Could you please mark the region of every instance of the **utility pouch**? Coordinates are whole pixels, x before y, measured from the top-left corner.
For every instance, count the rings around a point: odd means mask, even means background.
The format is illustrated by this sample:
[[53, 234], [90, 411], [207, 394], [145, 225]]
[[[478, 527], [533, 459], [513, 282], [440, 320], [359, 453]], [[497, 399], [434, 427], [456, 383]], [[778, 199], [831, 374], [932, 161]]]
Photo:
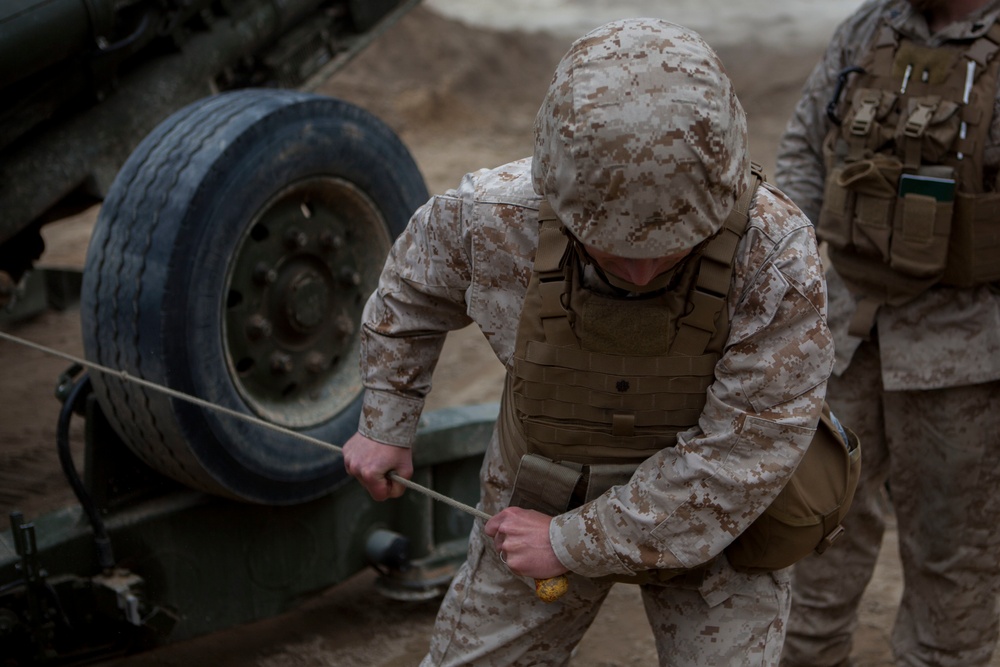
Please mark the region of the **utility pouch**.
[[897, 184], [903, 165], [897, 160], [880, 156], [871, 159], [856, 161], [834, 170], [827, 182], [823, 209], [821, 210], [818, 231], [821, 238], [837, 249], [852, 247], [860, 254], [888, 262], [890, 255], [890, 243], [895, 206], [897, 198]]
[[[513, 493], [509, 505], [538, 511], [553, 517], [579, 506], [596, 498], [612, 487], [627, 483], [637, 466], [633, 464], [603, 464], [587, 465], [570, 462], [556, 462], [536, 454], [522, 455], [515, 480]], [[662, 585], [680, 576], [701, 576], [703, 567], [689, 569], [648, 570], [630, 575], [611, 575], [598, 578], [599, 580], [638, 585]]]
[[914, 167], [920, 164], [939, 164], [952, 147], [959, 134], [961, 121], [958, 104], [935, 95], [907, 99], [904, 114], [897, 126], [894, 138], [897, 146], [901, 147], [907, 167]]
[[842, 126], [845, 131], [845, 136], [850, 138], [851, 142], [864, 141], [866, 145], [872, 148], [882, 145], [892, 137], [892, 128], [883, 124], [895, 105], [898, 98], [897, 94], [890, 91], [873, 88], [860, 88], [853, 94], [850, 107], [844, 117]]
[[842, 250], [848, 248], [852, 243], [851, 238], [853, 213], [855, 198], [854, 192], [840, 183], [844, 168], [839, 167], [834, 169], [825, 184], [823, 202], [817, 227], [817, 236], [828, 243], [833, 247]]
[[555, 516], [565, 512], [572, 506], [574, 494], [582, 479], [582, 471], [556, 463], [545, 457], [534, 454], [525, 454], [521, 458], [515, 479], [513, 491], [509, 506], [538, 511], [551, 516]]
[[628, 482], [638, 465], [633, 463], [615, 464], [582, 464], [564, 461], [556, 462], [537, 454], [524, 454], [521, 459], [515, 480], [513, 492], [509, 505], [538, 511], [554, 516], [575, 508], [596, 498], [612, 487]]
[[1000, 193], [996, 192], [974, 195], [961, 192], [956, 193], [954, 221], [948, 251], [947, 267], [941, 282], [951, 286], [968, 287], [1000, 281], [1000, 204]]
[[841, 523], [851, 504], [860, 473], [861, 451], [857, 436], [834, 418], [825, 402], [816, 432], [803, 459], [787, 484], [774, 501], [752, 525], [735, 539], [725, 552], [733, 568], [745, 572], [766, 572], [788, 567], [812, 552], [822, 553], [844, 532]]
[[951, 231], [955, 181], [950, 169], [945, 173], [933, 171], [934, 167], [919, 169], [916, 174], [903, 174], [899, 180], [899, 200], [894, 221], [889, 265], [894, 269], [905, 275], [921, 278], [940, 276], [945, 269], [948, 256], [949, 238]]

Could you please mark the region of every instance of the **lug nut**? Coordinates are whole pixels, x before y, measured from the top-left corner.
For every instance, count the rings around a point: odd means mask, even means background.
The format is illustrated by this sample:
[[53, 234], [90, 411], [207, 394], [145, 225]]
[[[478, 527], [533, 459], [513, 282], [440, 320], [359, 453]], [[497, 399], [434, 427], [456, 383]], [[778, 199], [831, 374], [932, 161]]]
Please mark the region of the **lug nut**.
[[277, 279], [277, 271], [269, 266], [264, 262], [260, 262], [255, 265], [252, 274], [253, 280], [260, 285], [266, 285], [273, 284]]
[[361, 283], [361, 278], [360, 273], [349, 268], [345, 268], [341, 273], [341, 279], [344, 285], [351, 287], [358, 287]]
[[255, 314], [249, 318], [246, 327], [246, 331], [247, 335], [250, 339], [255, 341], [265, 339], [271, 336], [273, 328], [269, 320], [260, 314]]
[[314, 351], [307, 354], [305, 363], [307, 371], [314, 374], [321, 374], [327, 367], [325, 356], [319, 352]]
[[271, 369], [273, 374], [289, 374], [294, 370], [294, 366], [292, 358], [284, 352], [276, 351], [271, 355], [270, 360]]
[[342, 249], [344, 245], [344, 238], [328, 230], [324, 230], [319, 237], [319, 243], [324, 250], [338, 250]]
[[308, 241], [308, 237], [304, 232], [293, 227], [287, 230], [284, 237], [287, 246], [293, 250], [299, 249], [305, 247]]
[[335, 332], [342, 338], [348, 338], [355, 332], [355, 323], [350, 317], [343, 313], [342, 313], [336, 317], [335, 324]]

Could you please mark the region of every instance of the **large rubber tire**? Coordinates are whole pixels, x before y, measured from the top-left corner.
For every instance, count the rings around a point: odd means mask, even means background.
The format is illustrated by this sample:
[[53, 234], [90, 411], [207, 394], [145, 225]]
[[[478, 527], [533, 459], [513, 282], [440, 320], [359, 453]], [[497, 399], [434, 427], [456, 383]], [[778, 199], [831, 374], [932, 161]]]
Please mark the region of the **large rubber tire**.
[[[365, 300], [374, 289], [390, 245], [428, 194], [418, 168], [401, 140], [372, 114], [338, 99], [291, 91], [249, 89], [208, 97], [171, 115], [140, 144], [122, 168], [104, 203], [88, 251], [82, 289], [81, 312], [85, 354], [90, 360], [338, 445], [356, 431], [362, 391], [358, 366], [358, 323]], [[117, 376], [93, 373], [95, 392], [114, 428], [138, 456], [158, 471], [196, 489], [255, 503], [292, 505], [331, 491], [346, 477], [341, 456], [334, 451], [128, 382]]]

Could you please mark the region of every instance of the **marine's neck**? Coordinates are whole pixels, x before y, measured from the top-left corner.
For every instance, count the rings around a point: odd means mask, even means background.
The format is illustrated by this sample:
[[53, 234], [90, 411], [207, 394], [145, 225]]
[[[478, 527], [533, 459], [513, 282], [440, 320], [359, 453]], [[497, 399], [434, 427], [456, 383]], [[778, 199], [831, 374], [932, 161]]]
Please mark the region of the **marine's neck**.
[[993, 0], [952, 0], [948, 2], [943, 2], [925, 12], [925, 16], [931, 33], [936, 33], [952, 23], [962, 20], [991, 2]]

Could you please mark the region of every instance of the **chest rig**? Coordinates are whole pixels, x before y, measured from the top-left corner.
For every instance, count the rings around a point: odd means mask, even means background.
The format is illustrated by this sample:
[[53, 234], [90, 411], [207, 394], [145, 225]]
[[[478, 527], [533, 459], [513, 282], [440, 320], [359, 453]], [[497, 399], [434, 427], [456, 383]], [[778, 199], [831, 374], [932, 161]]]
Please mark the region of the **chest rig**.
[[519, 322], [512, 362], [507, 374], [498, 422], [502, 456], [509, 469], [519, 471], [513, 504], [555, 514], [588, 501], [629, 478], [637, 465], [659, 450], [676, 444], [677, 434], [697, 424], [729, 332], [727, 301], [737, 246], [747, 227], [751, 199], [762, 178], [759, 166], [753, 165], [752, 186], [739, 200], [721, 230], [674, 268], [669, 287], [652, 295], [619, 297], [597, 293], [581, 285], [584, 267], [580, 251], [545, 201], [539, 208], [539, 239], [533, 268]]
[[502, 412], [504, 460], [515, 470], [524, 454], [537, 454], [552, 460], [583, 464], [622, 464], [630, 470], [657, 451], [676, 443], [677, 434], [697, 424], [729, 330], [727, 301], [736, 247], [746, 228], [748, 200], [731, 215], [722, 230], [673, 270], [670, 287], [652, 295], [623, 297], [595, 292], [583, 286], [584, 257], [546, 202], [539, 210], [539, 241], [533, 270], [521, 314], [512, 365], [506, 381]]
[[854, 292], [862, 295], [851, 326], [851, 334], [864, 337], [870, 332], [879, 305], [901, 305], [937, 284], [970, 287], [1000, 280], [1000, 203], [995, 172], [984, 178], [983, 156], [992, 118], [1000, 68], [1000, 24], [995, 24], [979, 38], [932, 47], [919, 46], [883, 21], [859, 67], [849, 68], [841, 77], [854, 73], [843, 97], [848, 103], [842, 122], [836, 115], [837, 98], [830, 103], [829, 114], [834, 123], [823, 145], [828, 177], [817, 231], [820, 238], [828, 242], [831, 261]]

